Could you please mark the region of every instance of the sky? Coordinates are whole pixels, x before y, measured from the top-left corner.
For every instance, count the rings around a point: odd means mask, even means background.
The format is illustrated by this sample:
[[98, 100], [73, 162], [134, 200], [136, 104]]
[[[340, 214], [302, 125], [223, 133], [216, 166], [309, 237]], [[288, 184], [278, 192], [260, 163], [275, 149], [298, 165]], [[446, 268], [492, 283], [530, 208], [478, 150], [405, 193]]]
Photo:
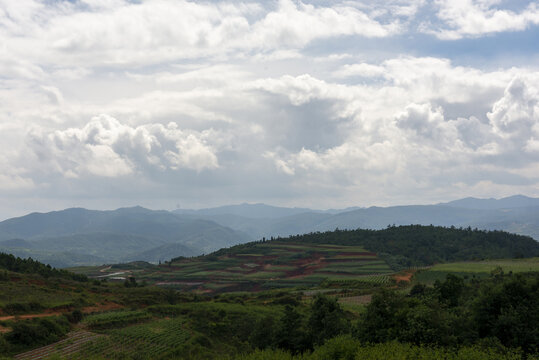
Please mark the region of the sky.
[[139, 205], [155, 209], [198, 208], [246, 202], [317, 208], [339, 208], [357, 206], [437, 203], [465, 197], [500, 197], [518, 194], [539, 197], [539, 2], [514, 0], [399, 0], [377, 1], [315, 0], [226, 1], [140, 0], [0, 0], [0, 219], [28, 213], [74, 207], [102, 209]]

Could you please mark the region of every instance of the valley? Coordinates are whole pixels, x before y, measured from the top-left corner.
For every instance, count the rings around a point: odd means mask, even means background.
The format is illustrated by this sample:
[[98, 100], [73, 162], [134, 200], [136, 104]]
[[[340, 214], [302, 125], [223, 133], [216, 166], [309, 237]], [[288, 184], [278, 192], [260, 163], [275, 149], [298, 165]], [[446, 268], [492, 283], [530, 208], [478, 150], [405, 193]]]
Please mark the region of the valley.
[[269, 0], [0, 0], [0, 358], [5, 360], [539, 360], [539, 0]]
[[415, 225], [387, 227], [381, 230], [338, 230], [266, 239], [225, 247], [205, 255], [173, 258], [160, 264], [138, 261], [98, 266], [81, 266], [58, 270], [33, 260], [0, 254], [0, 352], [8, 359], [253, 359], [348, 359], [357, 356], [367, 359], [379, 359], [381, 354], [391, 353], [388, 359], [421, 356], [425, 358], [534, 359], [538, 341], [533, 332], [538, 320], [534, 312], [539, 298], [539, 243], [530, 237], [503, 232]]
[[75, 208], [47, 213], [33, 213], [22, 217], [9, 219], [0, 222], [0, 250], [22, 257], [31, 257], [56, 267], [68, 267], [144, 261], [156, 264], [181, 256], [186, 257], [197, 256], [242, 243], [306, 233], [331, 231], [337, 229], [383, 229], [390, 225], [405, 225], [414, 224], [490, 230], [503, 230], [539, 239], [539, 200], [519, 195], [496, 200], [467, 198], [441, 204], [359, 208], [320, 210], [278, 207], [261, 204], [243, 204], [196, 210], [155, 211], [139, 207], [125, 208], [109, 211], [98, 211]]

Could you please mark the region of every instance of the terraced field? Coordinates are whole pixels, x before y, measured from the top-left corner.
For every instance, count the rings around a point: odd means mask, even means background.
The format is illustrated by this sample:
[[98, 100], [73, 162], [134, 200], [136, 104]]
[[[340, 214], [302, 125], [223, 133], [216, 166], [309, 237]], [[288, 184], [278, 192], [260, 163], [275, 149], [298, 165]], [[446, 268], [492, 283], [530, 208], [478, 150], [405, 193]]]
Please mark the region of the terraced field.
[[174, 319], [162, 319], [142, 324], [104, 331], [103, 336], [82, 346], [77, 353], [70, 356], [69, 359], [90, 359], [101, 358], [105, 359], [138, 358], [146, 358], [159, 359], [165, 357], [183, 344], [189, 337], [188, 333], [183, 327], [182, 320], [173, 318]]
[[[182, 346], [189, 337], [188, 331], [184, 329], [182, 320], [178, 318], [166, 319], [159, 319], [140, 324], [128, 326], [122, 324], [119, 328], [103, 330], [98, 333], [81, 330], [72, 331], [64, 340], [17, 355], [13, 358], [19, 360], [31, 360], [55, 358], [62, 359], [117, 359], [150, 358], [155, 359], [166, 358], [178, 348]], [[110, 325], [106, 320], [104, 325]]]
[[[137, 280], [142, 280], [162, 286], [169, 286], [177, 289], [192, 290], [201, 292], [252, 291], [276, 288], [301, 287], [317, 286], [326, 280], [364, 280], [368, 282], [385, 282], [389, 277], [375, 278], [392, 272], [389, 266], [375, 254], [357, 246], [347, 246], [282, 242], [274, 241], [270, 243], [261, 242], [239, 248], [225, 249], [211, 255], [195, 258], [178, 260], [171, 263], [152, 268], [136, 273]], [[101, 276], [115, 269], [100, 269]]]
[[519, 259], [509, 259], [491, 260], [479, 261], [459, 262], [434, 265], [428, 269], [419, 271], [415, 274], [414, 279], [419, 282], [432, 283], [437, 280], [443, 281], [449, 273], [464, 277], [473, 277], [480, 278], [490, 276], [493, 271], [502, 271], [505, 273], [515, 273], [539, 271], [539, 258], [535, 258]]
[[65, 358], [73, 356], [76, 358], [78, 353], [85, 344], [101, 338], [102, 335], [82, 330], [77, 330], [68, 334], [67, 338], [58, 342], [14, 356], [15, 360], [28, 360], [47, 359], [51, 357]]
[[539, 258], [529, 258], [527, 259], [511, 259], [489, 260], [474, 262], [461, 262], [442, 264], [438, 264], [429, 269], [432, 271], [462, 272], [477, 273], [490, 273], [498, 267], [502, 268], [503, 271], [516, 273], [521, 272], [539, 271]]

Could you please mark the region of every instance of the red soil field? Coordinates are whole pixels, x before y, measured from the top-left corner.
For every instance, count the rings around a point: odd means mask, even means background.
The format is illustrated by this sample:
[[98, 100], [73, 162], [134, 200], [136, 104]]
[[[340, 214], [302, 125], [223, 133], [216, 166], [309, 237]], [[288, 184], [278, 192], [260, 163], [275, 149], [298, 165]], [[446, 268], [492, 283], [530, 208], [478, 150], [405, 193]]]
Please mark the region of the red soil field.
[[[37, 314], [15, 315], [4, 316], [0, 317], [0, 321], [13, 320], [21, 320], [28, 319], [45, 317], [62, 315], [62, 312], [56, 310], [48, 309], [41, 313]], [[83, 308], [82, 311], [84, 313], [89, 313], [96, 312], [113, 310], [122, 308], [123, 306], [111, 302], [107, 302], [107, 303]], [[63, 313], [68, 312], [67, 310]]]
[[406, 270], [402, 272], [394, 275], [393, 274], [393, 278], [397, 283], [401, 281], [408, 282], [410, 282], [413, 275], [414, 275], [415, 271], [416, 270]]

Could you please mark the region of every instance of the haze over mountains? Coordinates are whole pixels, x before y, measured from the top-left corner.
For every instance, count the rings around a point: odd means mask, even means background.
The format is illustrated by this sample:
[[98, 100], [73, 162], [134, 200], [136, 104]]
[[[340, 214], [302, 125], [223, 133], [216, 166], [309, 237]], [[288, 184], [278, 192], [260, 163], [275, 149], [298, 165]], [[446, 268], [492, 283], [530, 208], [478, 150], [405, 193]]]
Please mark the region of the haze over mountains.
[[34, 213], [0, 222], [0, 251], [12, 253], [18, 256], [31, 257], [58, 267], [110, 263], [138, 260], [157, 262], [179, 256], [193, 256], [257, 239], [328, 230], [366, 228], [379, 229], [391, 224], [400, 225], [414, 224], [450, 226], [505, 230], [539, 239], [539, 199], [519, 195], [500, 199], [485, 199], [467, 198], [435, 205], [419, 205], [321, 210], [277, 207], [261, 204], [243, 204], [196, 210], [153, 211], [139, 207], [118, 209], [113, 211], [99, 211], [76, 208], [46, 213]]
[[55, 266], [69, 266], [83, 264], [98, 264], [137, 260], [143, 260], [155, 262], [180, 255], [191, 256], [209, 252], [225, 247], [251, 240], [248, 236], [207, 220], [183, 217], [166, 211], [153, 211], [139, 207], [118, 209], [113, 211], [99, 211], [76, 208], [46, 213], [34, 213], [21, 217], [9, 219], [0, 223], [0, 249], [18, 256], [30, 256]]
[[520, 195], [516, 195], [499, 199], [489, 198], [491, 199], [480, 199], [471, 197], [440, 204], [441, 205], [446, 205], [454, 207], [477, 209], [507, 209], [523, 207], [523, 208], [530, 207], [539, 207], [539, 198], [533, 198]]
[[509, 231], [539, 239], [539, 199], [518, 195], [500, 199], [483, 199], [469, 198], [433, 205], [414, 205], [383, 207], [355, 208], [325, 211], [296, 208], [282, 208], [258, 204], [246, 204], [199, 210], [175, 210], [174, 213], [191, 215], [201, 219], [211, 220], [224, 226], [247, 233], [254, 238], [299, 234], [314, 231], [325, 231], [337, 228], [346, 229], [364, 228], [379, 229], [391, 224], [400, 225], [414, 224], [465, 227], [477, 227], [481, 229], [496, 229]]

